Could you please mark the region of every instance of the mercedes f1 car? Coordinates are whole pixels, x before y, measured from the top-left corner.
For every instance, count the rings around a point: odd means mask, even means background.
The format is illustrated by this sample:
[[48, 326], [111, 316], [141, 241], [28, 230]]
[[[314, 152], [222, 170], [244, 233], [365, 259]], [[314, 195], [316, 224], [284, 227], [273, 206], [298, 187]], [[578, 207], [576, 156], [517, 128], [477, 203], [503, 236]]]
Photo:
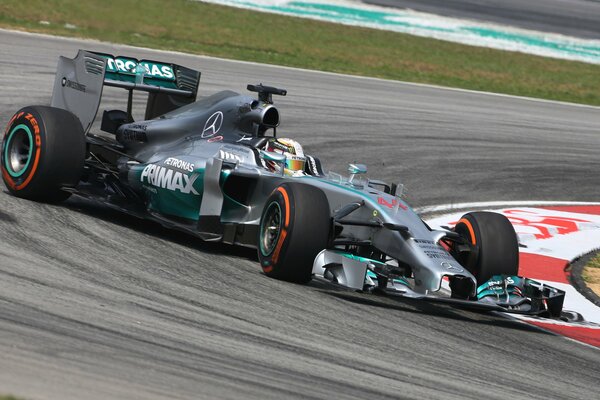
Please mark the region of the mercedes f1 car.
[[[196, 101], [200, 72], [179, 65], [81, 50], [74, 59], [60, 57], [50, 106], [28, 106], [16, 112], [8, 124], [2, 145], [1, 168], [4, 182], [12, 195], [38, 201], [57, 202], [74, 195], [193, 234], [201, 239], [256, 248], [263, 272], [270, 277], [301, 283], [316, 278], [354, 290], [453, 303], [480, 308], [560, 318], [564, 292], [518, 275], [518, 243], [514, 229], [503, 215], [487, 212], [466, 213], [452, 229], [433, 230], [402, 200], [400, 186], [366, 178], [366, 166], [351, 163], [348, 176], [324, 172], [317, 157], [307, 156], [290, 160], [285, 143], [274, 147], [280, 118], [272, 96], [286, 94], [285, 90], [259, 84], [247, 87], [256, 97], [225, 90]], [[127, 110], [103, 110], [99, 131], [92, 133], [104, 86], [123, 88], [128, 93]], [[144, 120], [132, 120], [132, 92], [143, 91], [148, 93]], [[288, 163], [296, 161], [296, 168], [289, 174]]]

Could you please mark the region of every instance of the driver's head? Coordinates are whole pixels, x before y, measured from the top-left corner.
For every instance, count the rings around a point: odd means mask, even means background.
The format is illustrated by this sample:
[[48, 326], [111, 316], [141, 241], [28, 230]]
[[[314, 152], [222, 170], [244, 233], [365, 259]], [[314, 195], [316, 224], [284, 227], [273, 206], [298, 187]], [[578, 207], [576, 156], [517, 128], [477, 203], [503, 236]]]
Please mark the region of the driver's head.
[[[272, 138], [267, 144], [265, 150], [285, 155], [286, 159], [285, 161], [284, 172], [289, 175], [293, 175], [304, 171], [306, 160], [302, 147], [298, 142], [288, 138]], [[270, 162], [269, 167], [276, 171], [280, 171], [280, 166]]]

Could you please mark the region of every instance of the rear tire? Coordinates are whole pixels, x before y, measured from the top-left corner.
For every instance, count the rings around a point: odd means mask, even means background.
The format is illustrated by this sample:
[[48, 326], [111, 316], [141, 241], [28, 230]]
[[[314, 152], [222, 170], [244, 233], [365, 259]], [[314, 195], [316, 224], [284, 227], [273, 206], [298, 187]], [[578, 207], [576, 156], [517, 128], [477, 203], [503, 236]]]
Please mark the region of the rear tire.
[[268, 199], [262, 214], [258, 242], [258, 257], [264, 272], [268, 276], [275, 278], [298, 283], [306, 283], [311, 280], [313, 262], [318, 253], [327, 247], [331, 223], [331, 217], [329, 203], [324, 193], [318, 188], [304, 184], [296, 183], [285, 183], [274, 190]]
[[517, 235], [511, 223], [504, 215], [491, 212], [472, 212], [464, 215], [455, 226], [454, 230], [473, 246], [473, 251], [455, 254], [455, 258], [470, 272], [475, 276], [478, 286], [487, 281], [494, 275], [518, 275], [519, 252]]
[[28, 106], [18, 111], [12, 118], [7, 127], [2, 145], [2, 150], [0, 166], [4, 182], [10, 192], [15, 196], [36, 201], [52, 202], [63, 201], [71, 194], [60, 189], [64, 187], [74, 187], [80, 180], [83, 170], [86, 148], [83, 128], [78, 118], [67, 110], [45, 106]]

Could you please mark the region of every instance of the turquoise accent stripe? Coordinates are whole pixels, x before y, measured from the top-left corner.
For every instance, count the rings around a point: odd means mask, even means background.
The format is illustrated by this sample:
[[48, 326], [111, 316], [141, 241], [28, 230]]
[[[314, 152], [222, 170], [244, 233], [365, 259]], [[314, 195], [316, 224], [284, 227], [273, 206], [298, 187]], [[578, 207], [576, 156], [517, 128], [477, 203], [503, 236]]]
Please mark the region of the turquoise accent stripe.
[[[6, 169], [12, 178], [17, 178], [24, 174], [30, 164], [33, 152], [34, 144], [33, 136], [31, 131], [28, 126], [23, 124], [19, 124], [10, 131], [5, 147], [4, 160]], [[27, 161], [24, 167], [18, 172], [14, 172], [10, 163], [8, 152], [13, 135], [17, 131], [22, 129], [27, 133], [29, 140], [30, 145], [29, 150]]]
[[202, 0], [202, 1], [261, 11], [321, 20], [342, 24], [360, 26], [411, 34], [465, 44], [526, 53], [543, 56], [600, 64], [600, 41], [575, 38], [562, 35], [515, 28], [496, 24], [445, 17], [406, 10], [398, 10], [349, 2], [345, 3], [328, 4], [326, 0], [307, 1], [239, 0]]
[[362, 263], [371, 263], [375, 264], [386, 265], [383, 262], [364, 257], [352, 254], [347, 252], [332, 250], [333, 251], [340, 254], [345, 257]]

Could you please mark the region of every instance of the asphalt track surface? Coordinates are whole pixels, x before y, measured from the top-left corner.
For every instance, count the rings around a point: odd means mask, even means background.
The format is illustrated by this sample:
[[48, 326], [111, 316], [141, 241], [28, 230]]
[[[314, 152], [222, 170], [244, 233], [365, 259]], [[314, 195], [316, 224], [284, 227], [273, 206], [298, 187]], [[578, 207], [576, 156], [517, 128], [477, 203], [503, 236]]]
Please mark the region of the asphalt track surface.
[[471, 19], [497, 23], [545, 32], [550, 32], [583, 38], [594, 39], [600, 39], [600, 0], [537, 0], [533, 1], [521, 0], [383, 0], [360, 0], [364, 3], [403, 9], [408, 9], [451, 17]]
[[[253, 251], [203, 243], [185, 235], [73, 199], [62, 205], [45, 205], [15, 198], [2, 191], [0, 200], [0, 391], [32, 399], [187, 399], [198, 398], [311, 399], [404, 398], [459, 399], [553, 398], [570, 399], [596, 398], [600, 363], [600, 351], [492, 314], [482, 314], [408, 301], [396, 301], [313, 285], [302, 286], [269, 279], [261, 273]], [[600, 113], [597, 109], [365, 79], [147, 51], [97, 43], [59, 39], [0, 31], [0, 124], [5, 125], [14, 110], [26, 104], [48, 103], [58, 55], [74, 56], [78, 48], [169, 60], [202, 70], [201, 96], [227, 87], [242, 91], [247, 83], [261, 82], [288, 88], [288, 97], [277, 99], [284, 119], [281, 134], [301, 140], [309, 152], [320, 154], [325, 164], [340, 172], [346, 160], [366, 162], [379, 177], [403, 179], [409, 188], [413, 206], [453, 201], [506, 200], [598, 200], [599, 190]], [[108, 104], [116, 101], [116, 93], [108, 93]]]

